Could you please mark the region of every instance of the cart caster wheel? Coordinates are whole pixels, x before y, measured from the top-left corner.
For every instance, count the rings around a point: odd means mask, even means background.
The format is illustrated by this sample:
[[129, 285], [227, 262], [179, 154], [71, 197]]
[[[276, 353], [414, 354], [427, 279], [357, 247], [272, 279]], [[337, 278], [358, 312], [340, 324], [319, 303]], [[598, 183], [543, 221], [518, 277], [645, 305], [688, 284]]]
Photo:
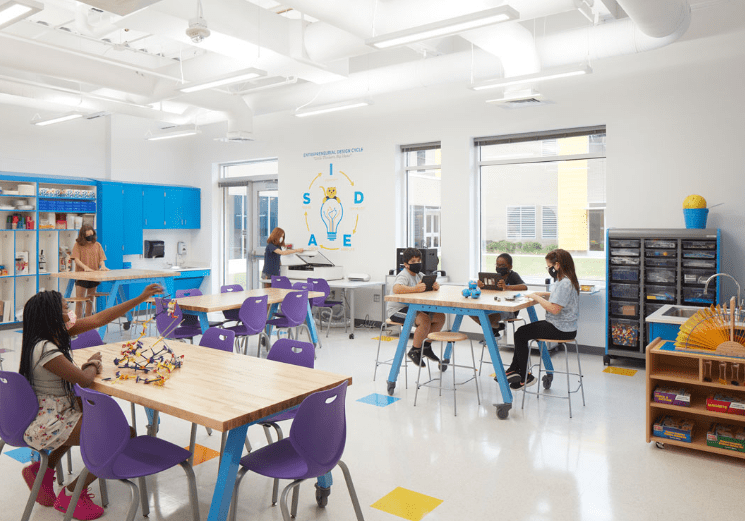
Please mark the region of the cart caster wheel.
[[323, 508], [327, 506], [328, 502], [328, 498], [331, 492], [330, 486], [329, 488], [318, 487], [318, 484], [315, 485], [316, 489], [315, 496], [318, 507]]
[[129, 330], [131, 326], [131, 322], [125, 322], [123, 325], [123, 329], [125, 330]]
[[603, 358], [603, 364], [609, 366], [610, 364], [610, 357], [606, 355]]
[[396, 382], [387, 382], [387, 391], [389, 395], [389, 396], [393, 396], [396, 384], [394, 383]]
[[506, 403], [502, 404], [495, 404], [496, 408], [496, 414], [498, 418], [503, 420], [508, 418], [509, 411], [512, 407], [512, 403]]
[[450, 362], [450, 359], [443, 359], [442, 362], [438, 363], [438, 368], [441, 372], [445, 372], [447, 369]]
[[349, 335], [349, 339], [354, 339], [354, 335], [353, 333]]
[[660, 442], [656, 442], [655, 444], [658, 449], [665, 449], [665, 447], [664, 443]]
[[542, 377], [543, 388], [547, 390], [551, 388], [553, 378], [553, 374], [547, 374]]

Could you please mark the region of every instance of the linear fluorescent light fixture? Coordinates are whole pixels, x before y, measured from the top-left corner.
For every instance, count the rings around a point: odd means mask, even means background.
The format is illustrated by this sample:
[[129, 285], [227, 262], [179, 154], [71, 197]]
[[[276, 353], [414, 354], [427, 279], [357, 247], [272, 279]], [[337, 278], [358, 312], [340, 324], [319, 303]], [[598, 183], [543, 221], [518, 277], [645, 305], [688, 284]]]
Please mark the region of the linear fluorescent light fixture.
[[57, 115], [46, 118], [31, 121], [34, 125], [41, 126], [45, 126], [71, 120], [76, 119], [83, 117], [82, 113], [66, 113], [68, 114]]
[[371, 38], [365, 40], [365, 44], [380, 49], [395, 47], [434, 38], [448, 36], [465, 31], [512, 20], [519, 19], [519, 13], [507, 4], [502, 6], [436, 22]]
[[38, 12], [44, 9], [44, 4], [33, 0], [10, 0], [0, 4], [0, 29], [9, 26]]
[[295, 113], [295, 117], [305, 117], [320, 114], [339, 111], [371, 105], [373, 101], [365, 99], [357, 99], [343, 102], [298, 109]]
[[591, 67], [587, 65], [575, 66], [550, 69], [536, 73], [525, 75], [484, 81], [475, 83], [471, 85], [471, 89], [476, 90], [481, 90], [518, 85], [561, 78], [589, 74], [593, 72]]
[[225, 75], [203, 82], [188, 84], [178, 89], [181, 91], [187, 93], [208, 89], [254, 79], [266, 75], [266, 72], [262, 70], [253, 68], [249, 68], [240, 71]]
[[524, 100], [533, 99], [539, 99], [543, 96], [537, 91], [533, 89], [528, 89], [526, 90], [522, 90], [509, 92], [505, 92], [502, 97], [498, 98], [490, 99], [486, 100], [486, 103], [504, 103]]
[[176, 138], [189, 136], [198, 134], [201, 132], [196, 125], [183, 125], [179, 126], [169, 127], [153, 132], [148, 132], [146, 139], [150, 141], [155, 141]]

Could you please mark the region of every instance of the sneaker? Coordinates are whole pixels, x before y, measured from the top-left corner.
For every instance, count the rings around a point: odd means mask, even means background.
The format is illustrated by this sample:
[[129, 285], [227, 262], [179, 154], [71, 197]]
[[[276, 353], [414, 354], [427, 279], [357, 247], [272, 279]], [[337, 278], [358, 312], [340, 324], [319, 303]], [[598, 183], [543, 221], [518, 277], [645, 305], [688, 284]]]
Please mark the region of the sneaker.
[[526, 380], [523, 382], [518, 381], [518, 382], [510, 384], [510, 388], [514, 390], [518, 390], [527, 387], [531, 386], [536, 383], [536, 380], [532, 374], [528, 374]]
[[[54, 469], [48, 468], [42, 481], [40, 489], [36, 499], [36, 502], [44, 506], [51, 506], [55, 504], [56, 496], [53, 486], [55, 473]], [[30, 490], [33, 489], [34, 482], [40, 468], [40, 462], [36, 462], [22, 470], [22, 475], [26, 483]]]
[[421, 358], [421, 348], [412, 348], [408, 353], [408, 358], [416, 365], [424, 367], [426, 364]]
[[439, 359], [434, 353], [431, 347], [431, 344], [425, 343], [422, 350], [422, 355], [427, 358], [428, 358], [433, 361], [439, 363]]
[[522, 376], [520, 375], [518, 371], [508, 369], [506, 372], [506, 376], [508, 384], [518, 383], [522, 380]]
[[[93, 496], [87, 487], [82, 492], [73, 513], [73, 518], [81, 521], [97, 519], [103, 515], [104, 509], [100, 506], [95, 504], [92, 500]], [[72, 495], [68, 496], [66, 492], [66, 487], [63, 487], [54, 504], [55, 509], [61, 512], [66, 512], [68, 508]]]

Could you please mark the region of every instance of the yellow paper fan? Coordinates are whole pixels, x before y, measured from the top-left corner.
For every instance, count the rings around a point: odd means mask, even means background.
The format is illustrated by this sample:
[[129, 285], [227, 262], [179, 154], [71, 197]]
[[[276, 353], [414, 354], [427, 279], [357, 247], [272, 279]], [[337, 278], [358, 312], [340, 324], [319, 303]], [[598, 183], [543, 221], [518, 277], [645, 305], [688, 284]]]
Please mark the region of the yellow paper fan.
[[722, 355], [745, 356], [745, 330], [736, 328], [734, 319], [735, 299], [732, 298], [729, 307], [725, 304], [699, 310], [684, 323], [680, 327], [675, 343], [676, 349], [686, 349], [702, 351], [714, 351]]

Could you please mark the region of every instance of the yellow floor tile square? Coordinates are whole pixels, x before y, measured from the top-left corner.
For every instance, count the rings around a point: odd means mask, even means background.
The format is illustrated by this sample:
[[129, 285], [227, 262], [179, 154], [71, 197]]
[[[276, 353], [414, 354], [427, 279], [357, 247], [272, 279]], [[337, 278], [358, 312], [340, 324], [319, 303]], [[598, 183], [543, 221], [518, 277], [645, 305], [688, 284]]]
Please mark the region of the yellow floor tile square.
[[613, 367], [608, 367], [602, 372], [627, 376], [634, 376], [637, 372], [637, 370], [623, 368]]
[[397, 488], [373, 504], [372, 507], [410, 521], [419, 521], [443, 502], [442, 500], [412, 491], [398, 486]]
[[[195, 443], [193, 466], [196, 466], [212, 459], [219, 456], [219, 452], [200, 445]], [[189, 447], [185, 447], [186, 450], [189, 450]]]

